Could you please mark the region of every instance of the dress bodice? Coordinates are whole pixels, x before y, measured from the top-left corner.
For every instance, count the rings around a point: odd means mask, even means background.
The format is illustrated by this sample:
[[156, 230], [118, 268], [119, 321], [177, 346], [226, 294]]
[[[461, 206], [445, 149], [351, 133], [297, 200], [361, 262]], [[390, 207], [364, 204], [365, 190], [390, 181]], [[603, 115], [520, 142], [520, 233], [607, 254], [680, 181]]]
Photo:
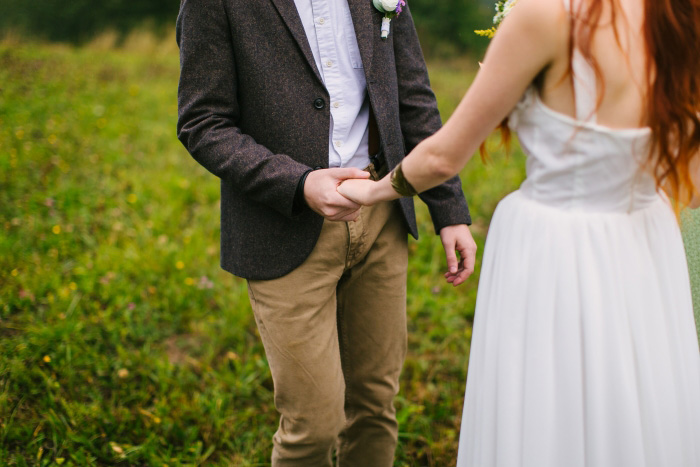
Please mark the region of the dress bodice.
[[646, 207], [658, 199], [655, 179], [641, 167], [649, 154], [651, 139], [651, 130], [647, 128], [613, 129], [596, 123], [596, 93], [595, 74], [577, 49], [572, 60], [576, 106], [576, 118], [557, 112], [543, 103], [534, 87], [530, 87], [509, 117], [510, 128], [517, 132], [521, 147], [528, 157], [527, 164], [527, 178], [520, 188], [525, 196], [545, 204], [569, 210], [623, 212], [629, 212]]

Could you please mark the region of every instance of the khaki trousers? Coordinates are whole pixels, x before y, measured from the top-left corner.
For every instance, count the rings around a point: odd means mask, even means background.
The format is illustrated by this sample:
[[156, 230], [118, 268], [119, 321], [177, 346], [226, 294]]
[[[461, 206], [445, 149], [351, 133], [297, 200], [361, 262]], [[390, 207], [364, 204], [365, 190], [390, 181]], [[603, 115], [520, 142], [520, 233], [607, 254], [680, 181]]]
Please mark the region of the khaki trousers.
[[332, 449], [337, 446], [337, 466], [342, 467], [392, 467], [398, 432], [393, 399], [399, 390], [399, 377], [406, 353], [406, 312], [407, 231], [397, 203], [382, 203], [371, 207], [363, 207], [359, 219], [350, 223], [326, 221], [314, 250], [302, 265], [287, 275], [273, 280], [248, 282], [251, 303], [266, 352], [274, 384], [276, 409], [281, 413], [279, 428], [273, 438], [272, 467], [299, 467], [332, 466]]

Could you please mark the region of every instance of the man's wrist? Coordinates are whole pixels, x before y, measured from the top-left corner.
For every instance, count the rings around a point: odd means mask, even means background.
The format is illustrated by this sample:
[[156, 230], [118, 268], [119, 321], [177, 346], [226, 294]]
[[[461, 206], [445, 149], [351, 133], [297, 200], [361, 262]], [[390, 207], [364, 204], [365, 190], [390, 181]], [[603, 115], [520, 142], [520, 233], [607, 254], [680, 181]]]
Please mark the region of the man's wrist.
[[304, 190], [306, 180], [308, 176], [314, 169], [309, 169], [304, 172], [298, 182], [293, 203], [293, 214], [299, 214], [307, 204], [305, 199]]
[[438, 232], [438, 235], [441, 235], [445, 229], [448, 229], [456, 227], [461, 227], [461, 226], [465, 227], [469, 230], [470, 224], [464, 223], [455, 223], [451, 224], [442, 226]]

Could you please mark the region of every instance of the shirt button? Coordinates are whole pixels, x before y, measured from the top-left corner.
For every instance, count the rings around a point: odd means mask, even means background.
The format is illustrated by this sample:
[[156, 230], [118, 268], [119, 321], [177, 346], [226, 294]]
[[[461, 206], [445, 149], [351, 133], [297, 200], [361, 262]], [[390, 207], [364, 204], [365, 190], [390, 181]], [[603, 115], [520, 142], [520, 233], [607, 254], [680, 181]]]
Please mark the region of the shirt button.
[[333, 66], [333, 62], [330, 60], [329, 59], [326, 63], [327, 68], [328, 67], [332, 67]]
[[338, 108], [340, 107], [340, 103], [338, 102], [334, 102], [333, 105], [334, 108]]
[[341, 147], [342, 145], [342, 141], [335, 141], [335, 146], [337, 147]]
[[325, 102], [322, 98], [318, 98], [314, 100], [313, 104], [316, 109], [320, 110], [324, 108], [325, 106]]
[[321, 17], [318, 21], [321, 25], [325, 24], [325, 18]]

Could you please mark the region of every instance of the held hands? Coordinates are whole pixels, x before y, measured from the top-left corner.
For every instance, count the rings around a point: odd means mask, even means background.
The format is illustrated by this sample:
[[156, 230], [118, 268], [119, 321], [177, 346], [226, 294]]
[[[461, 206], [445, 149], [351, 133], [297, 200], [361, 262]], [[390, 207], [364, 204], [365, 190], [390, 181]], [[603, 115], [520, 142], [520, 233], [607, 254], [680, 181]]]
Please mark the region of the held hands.
[[372, 196], [374, 186], [376, 182], [370, 180], [354, 179], [350, 179], [342, 182], [337, 188], [338, 193], [344, 197], [360, 205], [371, 205], [375, 203]]
[[[448, 270], [444, 275], [448, 283], [457, 286], [465, 282], [474, 273], [477, 246], [467, 225], [461, 224], [444, 227], [439, 231], [446, 255]], [[371, 205], [387, 198], [383, 192], [382, 185], [386, 178], [379, 182], [369, 180], [357, 178], [343, 180], [337, 187], [337, 193], [356, 205]], [[391, 184], [388, 181], [386, 189], [394, 194]], [[459, 252], [459, 260], [456, 253]]]
[[304, 185], [304, 197], [309, 207], [318, 214], [332, 221], [354, 221], [358, 216], [361, 205], [339, 194], [339, 185], [350, 178], [360, 181], [369, 177], [370, 173], [354, 168], [332, 168], [317, 170], [310, 172]]

